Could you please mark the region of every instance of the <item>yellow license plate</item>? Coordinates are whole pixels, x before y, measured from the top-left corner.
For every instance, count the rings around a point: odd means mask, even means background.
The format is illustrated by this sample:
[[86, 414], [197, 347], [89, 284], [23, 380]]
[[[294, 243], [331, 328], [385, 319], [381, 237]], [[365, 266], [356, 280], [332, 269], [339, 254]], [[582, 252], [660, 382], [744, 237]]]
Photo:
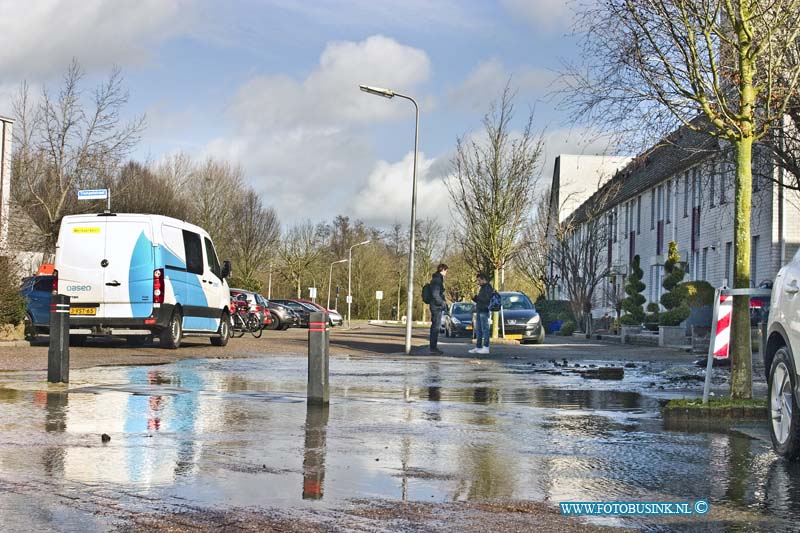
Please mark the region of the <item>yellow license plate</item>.
[[469, 331], [470, 331], [474, 328], [471, 326], [466, 326], [466, 330]]
[[523, 336], [522, 334], [508, 334], [504, 337], [507, 339], [512, 340], [522, 340]]
[[75, 307], [70, 309], [70, 315], [90, 315], [95, 316], [97, 309], [95, 308], [87, 308]]

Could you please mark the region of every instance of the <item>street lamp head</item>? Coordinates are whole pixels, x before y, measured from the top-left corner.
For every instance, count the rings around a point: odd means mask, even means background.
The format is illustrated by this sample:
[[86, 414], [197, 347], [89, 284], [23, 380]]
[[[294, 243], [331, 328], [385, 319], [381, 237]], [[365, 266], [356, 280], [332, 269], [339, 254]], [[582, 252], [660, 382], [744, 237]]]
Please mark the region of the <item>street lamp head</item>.
[[383, 88], [364, 85], [360, 85], [360, 90], [367, 93], [388, 98], [393, 98], [396, 94], [391, 90]]
[[370, 243], [372, 241], [370, 240], [366, 240], [362, 242], [357, 245], [365, 245]]
[[347, 259], [343, 259], [336, 261], [331, 264], [336, 264], [346, 262], [349, 260]]

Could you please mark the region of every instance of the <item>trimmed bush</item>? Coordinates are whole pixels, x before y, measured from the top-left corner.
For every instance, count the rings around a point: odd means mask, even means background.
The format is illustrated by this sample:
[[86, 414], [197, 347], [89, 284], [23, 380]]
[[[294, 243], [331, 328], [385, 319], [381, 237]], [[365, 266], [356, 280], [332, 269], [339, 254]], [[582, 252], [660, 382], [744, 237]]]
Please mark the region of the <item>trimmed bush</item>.
[[622, 309], [627, 313], [620, 318], [620, 323], [624, 325], [640, 325], [645, 319], [645, 314], [642, 307], [646, 299], [642, 294], [646, 287], [642, 280], [644, 273], [640, 266], [640, 257], [636, 254], [630, 266], [630, 275], [628, 276], [625, 288], [626, 296], [622, 303]]
[[691, 307], [701, 307], [712, 306], [714, 303], [714, 298], [715, 290], [713, 286], [706, 281], [691, 281], [680, 284], [684, 287], [686, 293], [686, 303]]
[[6, 257], [0, 257], [0, 325], [10, 324], [16, 325], [23, 321], [26, 313], [27, 304], [25, 298], [21, 295], [19, 286], [16, 277], [12, 275], [13, 268], [12, 262]]
[[570, 302], [566, 300], [548, 300], [541, 298], [535, 302], [535, 307], [541, 318], [541, 323], [546, 325], [553, 321], [558, 320], [566, 321], [569, 320], [574, 321], [573, 313], [570, 306]]
[[665, 273], [666, 274], [662, 285], [666, 292], [661, 297], [660, 301], [666, 310], [658, 314], [660, 326], [679, 326], [689, 315], [690, 311], [687, 302], [686, 289], [681, 283], [685, 275], [685, 270], [679, 266], [680, 257], [677, 250], [677, 245], [673, 240], [669, 244], [667, 260], [664, 265]]
[[576, 323], [570, 320], [563, 324], [559, 333], [560, 336], [572, 336], [576, 330]]

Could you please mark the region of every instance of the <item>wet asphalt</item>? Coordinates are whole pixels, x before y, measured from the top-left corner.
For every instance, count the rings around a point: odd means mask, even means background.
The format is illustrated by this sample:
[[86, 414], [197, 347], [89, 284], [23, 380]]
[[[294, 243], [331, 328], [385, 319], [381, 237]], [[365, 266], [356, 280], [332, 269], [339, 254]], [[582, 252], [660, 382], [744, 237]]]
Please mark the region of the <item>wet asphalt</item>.
[[[492, 357], [468, 357], [464, 340], [445, 340], [441, 343], [448, 355], [440, 357], [363, 353], [348, 355], [338, 348], [331, 360], [331, 405], [327, 408], [306, 407], [306, 357], [288, 353], [228, 358], [193, 358], [154, 365], [91, 367], [72, 370], [70, 386], [45, 384], [43, 371], [0, 372], [0, 524], [3, 530], [97, 531], [145, 528], [144, 523], [181, 524], [179, 517], [198, 512], [229, 518], [208, 524], [246, 529], [247, 522], [234, 520], [249, 513], [280, 514], [279, 530], [302, 523], [348, 530], [375, 530], [374, 518], [350, 515], [347, 521], [336, 520], [339, 512], [369, 503], [406, 502], [450, 508], [454, 502], [540, 502], [551, 507], [565, 501], [710, 501], [712, 511], [703, 517], [571, 519], [574, 523], [640, 529], [789, 529], [800, 516], [800, 470], [778, 459], [771, 451], [761, 422], [722, 428], [665, 428], [658, 409], [667, 398], [697, 395], [702, 390], [701, 373], [688, 354], [641, 352], [583, 342], [570, 353], [566, 342], [532, 347], [497, 346]], [[586, 379], [583, 371], [611, 365], [625, 370], [622, 380]], [[434, 530], [448, 527], [433, 515], [419, 526]], [[418, 529], [401, 520], [381, 523], [388, 529]], [[715, 389], [725, 390], [725, 370], [715, 372]], [[528, 525], [545, 524], [533, 512]]]

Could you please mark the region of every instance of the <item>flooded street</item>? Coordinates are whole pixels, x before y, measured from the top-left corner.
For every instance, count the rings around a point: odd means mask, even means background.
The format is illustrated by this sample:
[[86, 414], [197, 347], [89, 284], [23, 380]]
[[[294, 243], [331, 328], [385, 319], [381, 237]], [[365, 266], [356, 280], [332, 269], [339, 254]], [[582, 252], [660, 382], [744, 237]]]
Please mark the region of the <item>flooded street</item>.
[[742, 526], [746, 529], [787, 528], [800, 516], [800, 470], [777, 459], [763, 439], [763, 424], [729, 431], [691, 432], [664, 429], [658, 402], [671, 394], [658, 388], [669, 379], [630, 368], [622, 381], [587, 380], [578, 375], [541, 372], [543, 364], [471, 359], [386, 356], [331, 357], [331, 407], [306, 409], [306, 359], [298, 355], [245, 359], [191, 359], [160, 366], [100, 367], [72, 371], [70, 387], [47, 386], [41, 371], [0, 374], [0, 515], [4, 529], [87, 531], [125, 528], [144, 515], [162, 516], [190, 511], [225, 512], [240, 510], [280, 513], [283, 517], [333, 517], [343, 509], [365, 501], [413, 501], [431, 503], [533, 500], [554, 505], [562, 501], [711, 501], [711, 512], [703, 518], [669, 519], [603, 518], [588, 523], [636, 528]]

